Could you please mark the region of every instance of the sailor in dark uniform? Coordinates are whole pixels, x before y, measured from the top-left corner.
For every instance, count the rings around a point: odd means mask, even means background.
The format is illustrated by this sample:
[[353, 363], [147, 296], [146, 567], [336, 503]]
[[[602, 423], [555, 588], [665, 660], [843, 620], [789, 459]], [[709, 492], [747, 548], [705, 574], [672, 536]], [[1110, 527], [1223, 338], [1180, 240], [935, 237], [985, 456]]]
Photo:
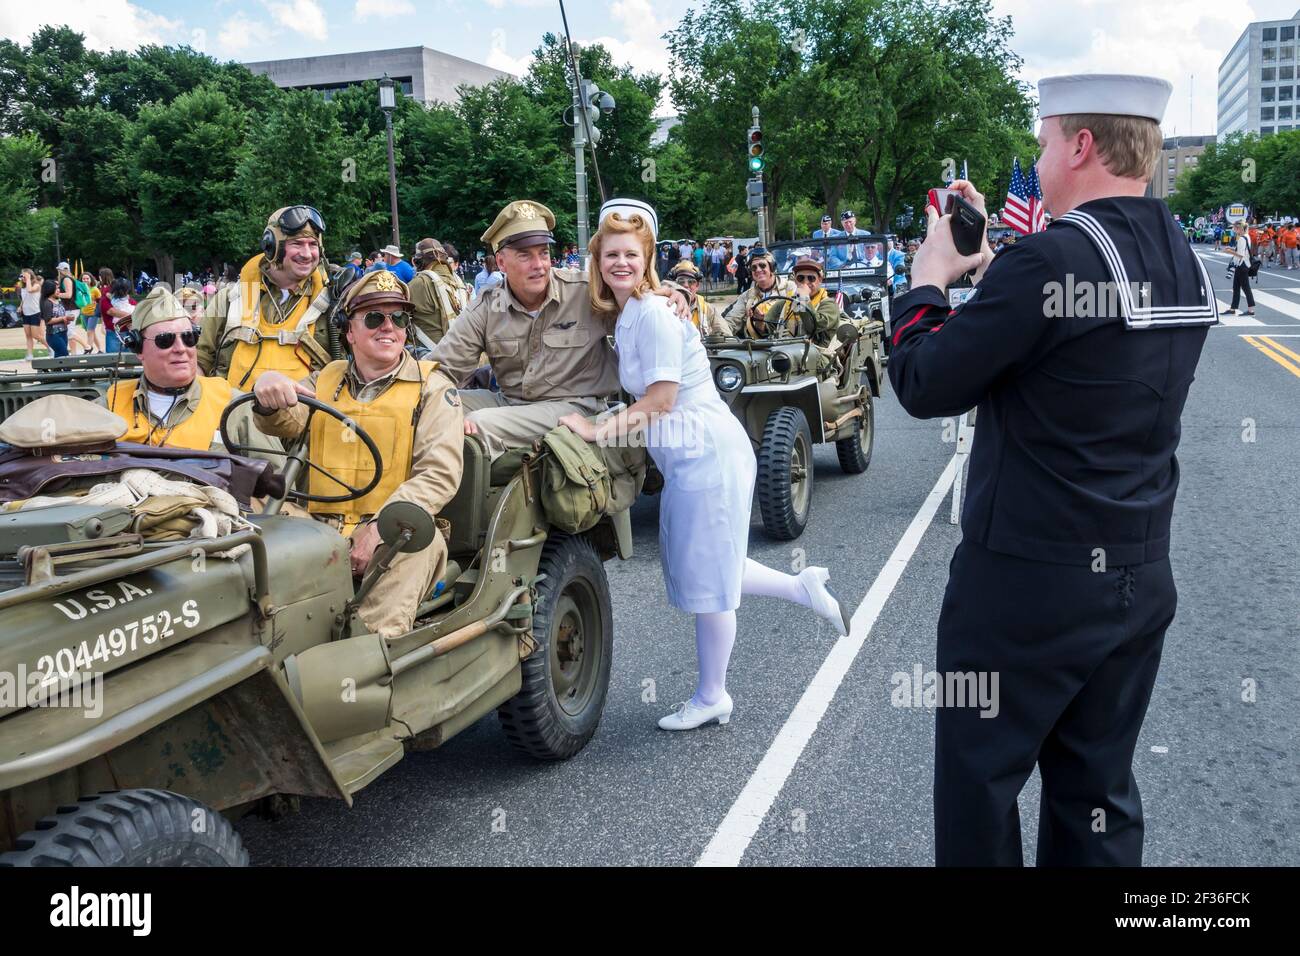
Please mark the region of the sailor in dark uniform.
[[[1037, 854], [1038, 865], [1139, 865], [1142, 858], [1144, 816], [1131, 761], [1177, 601], [1169, 560], [1170, 519], [1179, 478], [1180, 418], [1207, 332], [1218, 316], [1210, 280], [1163, 201], [1142, 197], [1161, 150], [1160, 121], [1172, 87], [1162, 79], [1125, 76], [1068, 76], [1040, 82], [1039, 178], [1053, 224], [998, 253], [962, 257], [954, 247], [949, 219], [927, 209], [931, 228], [913, 263], [913, 290], [897, 298], [889, 376], [902, 405], [915, 417], [955, 416], [979, 406], [961, 530], [938, 625], [938, 674], [998, 674], [997, 710], [944, 706], [937, 710], [934, 791], [938, 865], [1022, 865], [1017, 796], [1037, 763], [1043, 780]], [[944, 288], [974, 269], [975, 292], [952, 312]], [[952, 184], [983, 211], [983, 199], [967, 181]]]

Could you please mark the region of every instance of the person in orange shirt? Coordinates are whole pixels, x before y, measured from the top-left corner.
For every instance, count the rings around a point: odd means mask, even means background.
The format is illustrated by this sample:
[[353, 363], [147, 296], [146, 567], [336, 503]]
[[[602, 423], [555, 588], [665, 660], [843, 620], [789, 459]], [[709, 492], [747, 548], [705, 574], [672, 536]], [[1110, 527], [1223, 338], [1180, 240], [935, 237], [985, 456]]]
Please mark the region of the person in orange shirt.
[[1268, 225], [1263, 230], [1259, 247], [1259, 253], [1262, 259], [1265, 264], [1270, 264], [1273, 260], [1275, 237], [1275, 232], [1272, 226]]
[[1295, 225], [1291, 225], [1284, 228], [1281, 233], [1282, 250], [1284, 254], [1284, 268], [1290, 270], [1297, 267], [1297, 246], [1300, 239], [1300, 233]]

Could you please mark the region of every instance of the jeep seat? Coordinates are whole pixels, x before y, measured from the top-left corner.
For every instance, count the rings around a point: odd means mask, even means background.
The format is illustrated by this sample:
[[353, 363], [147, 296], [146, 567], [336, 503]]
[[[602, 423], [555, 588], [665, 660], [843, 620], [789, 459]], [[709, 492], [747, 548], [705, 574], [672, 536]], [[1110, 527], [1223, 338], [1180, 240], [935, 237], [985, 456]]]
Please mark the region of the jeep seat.
[[463, 473], [456, 493], [439, 514], [451, 523], [451, 537], [448, 543], [449, 554], [456, 556], [476, 553], [480, 547], [480, 537], [486, 530], [489, 517], [487, 499], [490, 487], [490, 468], [488, 452], [482, 440], [476, 436], [467, 435], [464, 440], [463, 453]]

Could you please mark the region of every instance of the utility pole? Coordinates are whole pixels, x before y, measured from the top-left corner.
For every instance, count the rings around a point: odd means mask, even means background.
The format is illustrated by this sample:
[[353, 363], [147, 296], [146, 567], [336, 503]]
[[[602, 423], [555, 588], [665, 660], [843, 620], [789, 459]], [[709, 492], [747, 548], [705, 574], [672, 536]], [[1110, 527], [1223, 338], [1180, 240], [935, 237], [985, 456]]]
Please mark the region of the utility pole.
[[[571, 50], [573, 103], [571, 107], [574, 132], [573, 144], [575, 161], [576, 216], [577, 222], [579, 254], [585, 265], [590, 234], [590, 220], [588, 202], [585, 149], [592, 148], [594, 164], [596, 161], [594, 146], [600, 141], [601, 133], [597, 125], [601, 113], [608, 114], [616, 107], [615, 99], [608, 93], [601, 91], [593, 81], [582, 78], [577, 67], [577, 45], [572, 43]], [[598, 162], [596, 170], [598, 182], [600, 177]]]

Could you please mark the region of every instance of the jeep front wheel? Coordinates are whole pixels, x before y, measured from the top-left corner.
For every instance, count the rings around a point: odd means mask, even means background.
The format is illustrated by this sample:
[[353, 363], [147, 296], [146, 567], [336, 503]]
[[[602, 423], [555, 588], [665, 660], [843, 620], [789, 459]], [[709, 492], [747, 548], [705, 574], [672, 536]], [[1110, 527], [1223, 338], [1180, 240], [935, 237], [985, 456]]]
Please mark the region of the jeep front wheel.
[[756, 480], [761, 514], [766, 533], [779, 540], [793, 540], [803, 533], [810, 515], [813, 483], [813, 466], [811, 433], [803, 412], [794, 406], [775, 409], [767, 418], [758, 454]]
[[62, 807], [37, 822], [36, 829], [19, 837], [12, 851], [0, 855], [0, 867], [29, 867], [42, 866], [187, 867], [248, 866], [248, 856], [236, 831], [225, 817], [194, 799], [168, 791], [149, 789], [136, 789], [101, 793]]
[[537, 648], [522, 664], [522, 687], [518, 694], [499, 708], [498, 716], [507, 737], [516, 748], [540, 760], [564, 760], [578, 753], [593, 736], [602, 714], [609, 684], [613, 646], [612, 606], [603, 562], [586, 537], [554, 533], [544, 546], [538, 573], [546, 576], [537, 586], [532, 625]]

